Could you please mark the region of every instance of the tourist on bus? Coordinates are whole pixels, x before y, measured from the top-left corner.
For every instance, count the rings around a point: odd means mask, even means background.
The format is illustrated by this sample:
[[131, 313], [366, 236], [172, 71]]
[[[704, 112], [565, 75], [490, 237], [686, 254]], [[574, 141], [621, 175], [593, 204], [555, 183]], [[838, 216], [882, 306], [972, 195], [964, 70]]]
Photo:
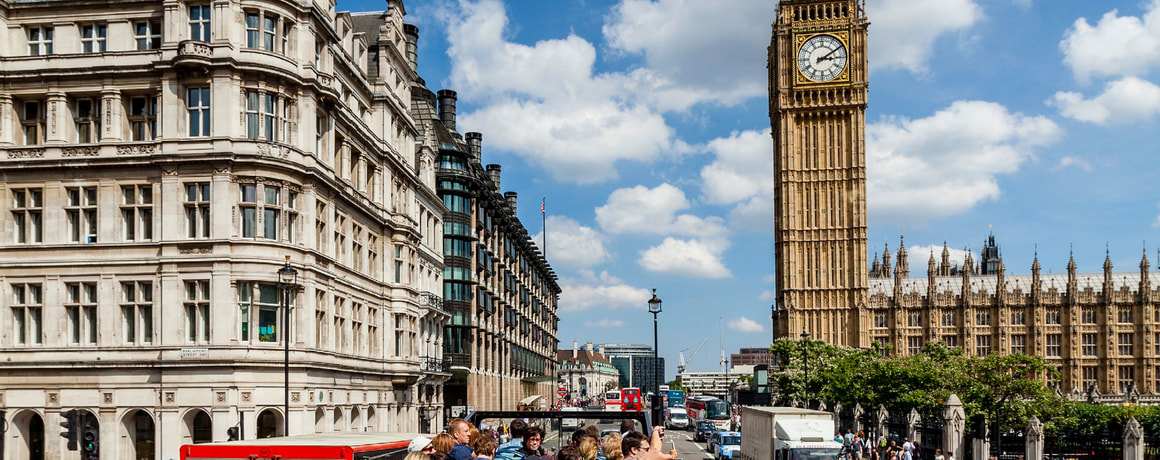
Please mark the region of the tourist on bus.
[[496, 451], [497, 445], [496, 441], [484, 435], [479, 442], [474, 447], [473, 455], [475, 460], [493, 460]]
[[649, 442], [641, 433], [634, 430], [624, 435], [621, 444], [621, 449], [625, 460], [639, 460], [644, 454], [648, 452], [650, 448]]
[[524, 445], [520, 450], [524, 460], [555, 460], [548, 456], [541, 445], [544, 437], [544, 431], [538, 426], [527, 427], [525, 432]]
[[616, 433], [610, 433], [604, 437], [601, 443], [608, 460], [623, 460], [624, 456], [621, 447], [621, 442], [622, 438], [620, 434]]
[[449, 454], [455, 445], [455, 442], [451, 435], [447, 433], [441, 433], [432, 438], [432, 445], [436, 451]]
[[472, 428], [471, 424], [462, 419], [453, 419], [449, 424], [449, 433], [455, 442], [455, 445], [449, 453], [454, 460], [471, 460], [472, 456], [472, 450], [468, 443], [470, 442]]

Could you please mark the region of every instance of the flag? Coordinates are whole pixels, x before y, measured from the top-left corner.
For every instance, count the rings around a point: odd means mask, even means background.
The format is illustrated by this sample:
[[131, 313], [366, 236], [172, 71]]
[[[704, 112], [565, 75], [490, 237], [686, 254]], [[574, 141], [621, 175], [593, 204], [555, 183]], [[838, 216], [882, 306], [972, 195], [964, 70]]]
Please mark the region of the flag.
[[541, 210], [541, 214], [544, 215], [545, 213], [546, 196], [543, 199], [542, 197]]

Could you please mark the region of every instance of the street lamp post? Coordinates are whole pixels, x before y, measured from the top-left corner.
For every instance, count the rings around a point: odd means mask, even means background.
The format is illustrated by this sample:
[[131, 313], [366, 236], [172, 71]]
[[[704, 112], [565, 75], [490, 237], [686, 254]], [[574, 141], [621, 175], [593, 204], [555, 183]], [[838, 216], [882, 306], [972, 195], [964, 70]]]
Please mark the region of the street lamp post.
[[654, 287], [652, 298], [648, 301], [649, 311], [654, 317], [654, 394], [652, 400], [652, 423], [655, 425], [661, 422], [661, 414], [662, 409], [660, 406], [661, 397], [659, 391], [662, 370], [659, 363], [658, 350], [657, 316], [662, 310], [662, 301], [656, 295], [656, 290]]
[[290, 436], [289, 429], [290, 425], [289, 420], [290, 413], [289, 408], [290, 397], [289, 382], [289, 368], [290, 328], [289, 301], [291, 291], [297, 286], [297, 271], [290, 266], [290, 256], [286, 255], [284, 266], [278, 270], [279, 284], [282, 290], [283, 310], [283, 321], [284, 363], [284, 436]]
[[803, 394], [806, 398], [805, 404], [807, 409], [810, 408], [810, 396], [808, 392], [808, 347], [809, 335], [804, 328], [800, 336], [802, 341], [802, 349], [803, 371], [804, 375], [803, 382]]

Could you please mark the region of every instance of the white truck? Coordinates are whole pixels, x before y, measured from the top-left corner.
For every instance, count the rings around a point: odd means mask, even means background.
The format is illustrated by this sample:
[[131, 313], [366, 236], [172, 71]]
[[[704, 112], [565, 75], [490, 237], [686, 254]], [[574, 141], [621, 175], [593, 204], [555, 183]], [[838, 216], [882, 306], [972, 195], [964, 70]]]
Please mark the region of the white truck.
[[741, 460], [836, 460], [841, 452], [842, 444], [833, 440], [836, 432], [833, 413], [823, 411], [785, 407], [753, 407], [747, 406], [742, 408], [741, 421]]

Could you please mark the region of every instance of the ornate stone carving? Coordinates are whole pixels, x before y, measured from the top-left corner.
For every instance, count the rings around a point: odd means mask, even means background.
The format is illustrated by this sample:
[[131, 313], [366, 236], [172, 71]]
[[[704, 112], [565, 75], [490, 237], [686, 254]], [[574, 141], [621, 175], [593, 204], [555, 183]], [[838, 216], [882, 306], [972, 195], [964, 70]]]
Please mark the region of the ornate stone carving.
[[221, 403], [225, 403], [226, 401], [226, 392], [222, 391], [217, 391], [219, 392], [215, 392], [216, 398], [216, 402]]
[[47, 394], [48, 398], [48, 402], [50, 406], [55, 406], [59, 404], [59, 394], [55, 392], [50, 392]]
[[25, 158], [43, 158], [45, 153], [45, 148], [22, 148], [20, 149], [8, 149], [7, 154], [8, 158], [12, 159]]
[[246, 403], [250, 403], [251, 401], [251, 393], [249, 392], [242, 392], [241, 395], [242, 402]]
[[106, 404], [112, 404], [113, 402], [113, 393], [109, 392], [105, 392], [104, 394], [103, 392], [103, 403]]
[[62, 148], [62, 157], [91, 156], [99, 156], [99, 147], [93, 146], [86, 146], [84, 147], [66, 147]]
[[117, 145], [117, 155], [142, 155], [155, 153], [156, 148], [156, 144], [131, 144], [127, 145]]
[[301, 393], [299, 392], [292, 392], [291, 395], [291, 402], [296, 403], [300, 402], [301, 398]]
[[259, 142], [257, 145], [257, 149], [260, 156], [271, 156], [284, 159], [288, 157], [290, 148], [276, 144], [264, 142]]
[[165, 395], [165, 402], [169, 404], [171, 404], [175, 402], [175, 393], [173, 392], [166, 392]]
[[198, 41], [183, 41], [178, 52], [182, 55], [212, 57], [212, 48], [206, 43]]
[[208, 246], [201, 246], [199, 247], [179, 247], [179, 254], [213, 254], [213, 248]]

